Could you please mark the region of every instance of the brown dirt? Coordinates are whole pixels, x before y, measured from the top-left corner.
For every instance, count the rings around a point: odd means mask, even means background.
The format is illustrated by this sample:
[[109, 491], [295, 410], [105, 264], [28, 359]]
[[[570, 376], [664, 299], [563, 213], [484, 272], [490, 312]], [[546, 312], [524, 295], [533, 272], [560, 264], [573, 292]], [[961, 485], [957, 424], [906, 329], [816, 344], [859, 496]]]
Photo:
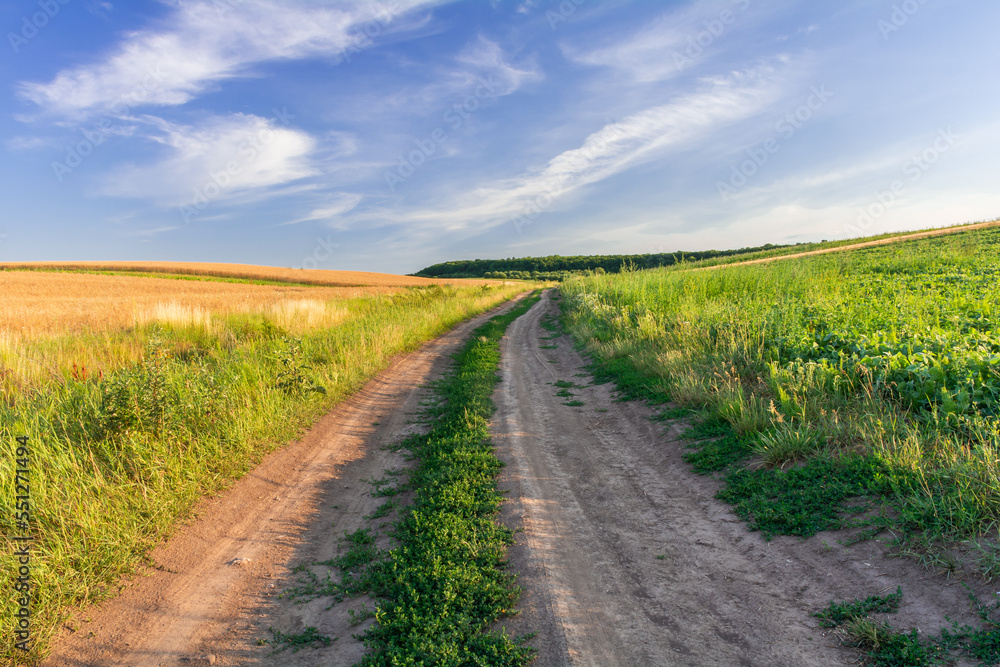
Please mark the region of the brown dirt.
[[[856, 664], [856, 654], [808, 615], [835, 601], [904, 589], [903, 609], [888, 618], [895, 627], [937, 632], [945, 617], [978, 626], [962, 586], [925, 570], [912, 560], [886, 559], [882, 545], [869, 541], [846, 548], [837, 543], [845, 534], [825, 534], [810, 539], [778, 538], [770, 542], [749, 531], [715, 495], [719, 481], [694, 474], [683, 460], [682, 423], [652, 422], [653, 409], [636, 402], [618, 402], [610, 385], [593, 385], [568, 337], [551, 339], [539, 321], [559, 308], [548, 292], [542, 302], [513, 324], [503, 342], [502, 381], [495, 395], [494, 441], [506, 466], [500, 482], [509, 495], [500, 519], [518, 531], [510, 556], [523, 591], [521, 613], [500, 623], [513, 634], [538, 633], [529, 643], [540, 651], [535, 665], [655, 665], [796, 667]], [[260, 467], [219, 498], [204, 501], [197, 519], [151, 555], [156, 566], [126, 584], [118, 598], [76, 613], [44, 666], [123, 665], [245, 665], [306, 667], [355, 664], [364, 648], [354, 637], [372, 621], [350, 626], [350, 613], [373, 602], [357, 599], [330, 606], [330, 598], [300, 601], [277, 597], [295, 582], [294, 566], [308, 566], [322, 578], [330, 570], [313, 564], [341, 553], [340, 534], [373, 524], [364, 518], [381, 504], [366, 481], [408, 465], [402, 456], [381, 448], [420, 427], [410, 422], [427, 392], [421, 387], [440, 373], [465, 336], [487, 316], [483, 315], [403, 358], [325, 418], [302, 439], [268, 457]], [[309, 627], [336, 639], [329, 647], [277, 652], [256, 642], [271, 638], [270, 628], [293, 635]], [[583, 386], [571, 389], [582, 407], [569, 407], [552, 382], [567, 380]], [[991, 587], [973, 585], [982, 600], [990, 599]]]
[[[904, 588], [903, 607], [888, 618], [893, 626], [935, 633], [947, 624], [943, 617], [978, 626], [962, 586], [925, 570], [913, 560], [886, 559], [883, 546], [871, 540], [846, 548], [837, 543], [845, 533], [824, 534], [805, 540], [781, 537], [769, 542], [747, 528], [715, 494], [721, 484], [715, 478], [694, 474], [682, 458], [686, 443], [679, 438], [685, 424], [653, 422], [654, 410], [638, 402], [618, 402], [610, 384], [573, 388], [574, 398], [556, 396], [559, 379], [589, 386], [590, 376], [580, 377], [585, 363], [566, 336], [551, 340], [539, 321], [547, 314], [558, 315], [558, 306], [548, 297], [512, 325], [503, 343], [502, 382], [495, 396], [494, 441], [506, 466], [501, 484], [509, 493], [502, 518], [519, 532], [510, 556], [523, 590], [521, 614], [503, 623], [513, 633], [539, 632], [529, 643], [540, 651], [536, 665], [655, 665], [795, 667], [856, 664], [857, 655], [809, 616], [834, 601], [852, 600]], [[980, 600], [989, 601], [994, 588], [977, 585]], [[584, 402], [580, 408], [563, 405], [572, 399]]]
[[[301, 603], [277, 596], [296, 581], [295, 566], [330, 559], [340, 550], [339, 535], [371, 524], [365, 520], [385, 499], [372, 497], [368, 480], [408, 465], [402, 455], [383, 449], [414, 431], [412, 421], [425, 394], [424, 385], [445, 370], [452, 354], [472, 329], [510, 304], [464, 323], [413, 353], [401, 357], [356, 395], [321, 420], [303, 438], [268, 456], [261, 465], [219, 497], [205, 500], [198, 507], [196, 519], [151, 553], [152, 567], [126, 583], [117, 598], [73, 614], [44, 665], [50, 667], [216, 665], [352, 665], [360, 659], [364, 647], [350, 635], [360, 633], [371, 621], [351, 627], [349, 611], [360, 609], [365, 600], [351, 600], [329, 609], [330, 598]], [[339, 638], [327, 648], [288, 649], [271, 656], [271, 646], [258, 646], [258, 640], [272, 638], [269, 628], [295, 635], [312, 625], [321, 634]], [[328, 568], [314, 567], [321, 577]]]

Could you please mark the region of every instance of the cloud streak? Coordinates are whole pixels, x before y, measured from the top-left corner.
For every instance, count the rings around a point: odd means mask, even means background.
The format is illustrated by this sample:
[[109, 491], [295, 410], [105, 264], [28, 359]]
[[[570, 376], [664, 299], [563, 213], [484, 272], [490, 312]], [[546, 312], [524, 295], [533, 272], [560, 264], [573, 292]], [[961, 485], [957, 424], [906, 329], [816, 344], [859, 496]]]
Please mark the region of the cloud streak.
[[110, 112], [124, 100], [133, 100], [137, 89], [143, 89], [142, 105], [173, 106], [185, 104], [217, 83], [234, 78], [252, 76], [254, 65], [269, 61], [338, 56], [353, 49], [383, 31], [396, 16], [419, 7], [437, 4], [431, 0], [397, 0], [391, 5], [369, 2], [314, 3], [302, 0], [244, 0], [238, 3], [226, 1], [180, 0], [163, 29], [134, 31], [111, 53], [98, 62], [61, 71], [49, 83], [21, 83], [18, 94], [50, 114], [75, 119]]
[[400, 222], [415, 222], [434, 225], [453, 231], [479, 224], [490, 226], [510, 221], [512, 216], [531, 215], [531, 220], [559, 199], [639, 165], [662, 157], [671, 151], [692, 145], [715, 129], [751, 116], [768, 107], [781, 95], [781, 85], [773, 70], [767, 67], [704, 81], [702, 90], [679, 97], [670, 103], [646, 109], [604, 126], [586, 137], [580, 146], [563, 152], [550, 159], [547, 164], [475, 189], [471, 193], [459, 196], [445, 205], [401, 215], [381, 210], [373, 217]]

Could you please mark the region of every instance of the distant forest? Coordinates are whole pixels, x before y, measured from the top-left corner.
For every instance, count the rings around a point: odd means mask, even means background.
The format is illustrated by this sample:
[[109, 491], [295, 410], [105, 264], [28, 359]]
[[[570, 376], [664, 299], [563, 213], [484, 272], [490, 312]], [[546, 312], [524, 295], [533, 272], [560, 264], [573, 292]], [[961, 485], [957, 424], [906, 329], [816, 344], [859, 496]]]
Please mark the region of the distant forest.
[[440, 278], [534, 279], [541, 280], [562, 280], [570, 276], [597, 273], [618, 273], [624, 268], [647, 269], [673, 265], [681, 263], [783, 248], [788, 245], [767, 244], [759, 247], [750, 247], [731, 250], [681, 251], [672, 253], [620, 255], [560, 256], [532, 257], [486, 260], [481, 259], [448, 261], [430, 266], [412, 275], [423, 277]]

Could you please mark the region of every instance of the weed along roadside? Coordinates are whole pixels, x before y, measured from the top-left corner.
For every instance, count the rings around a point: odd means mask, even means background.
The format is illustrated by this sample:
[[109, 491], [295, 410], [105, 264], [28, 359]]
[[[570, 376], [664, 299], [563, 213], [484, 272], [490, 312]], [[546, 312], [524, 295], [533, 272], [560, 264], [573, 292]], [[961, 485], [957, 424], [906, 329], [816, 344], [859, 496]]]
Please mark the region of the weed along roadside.
[[[18, 372], [21, 367], [10, 363], [0, 385], [0, 447], [9, 449], [0, 462], [5, 497], [14, 499], [17, 437], [27, 436], [31, 443], [31, 640], [29, 653], [14, 646], [14, 615], [3, 613], [3, 661], [36, 663], [44, 658], [71, 607], [86, 621], [86, 605], [116, 595], [154, 547], [168, 537], [202, 497], [221, 492], [258, 465], [265, 455], [285, 445], [388, 365], [394, 355], [413, 350], [470, 317], [483, 313], [523, 290], [522, 285], [421, 287], [338, 299], [320, 305], [336, 317], [333, 326], [326, 317], [313, 324], [267, 307], [262, 312], [216, 313], [201, 319], [140, 323], [128, 331], [86, 338], [106, 357], [122, 361], [85, 371], [59, 355], [75, 348], [76, 333], [19, 343], [18, 351], [52, 360], [52, 373]], [[23, 533], [7, 514], [2, 532], [7, 545]], [[0, 565], [6, 581], [17, 579], [17, 563], [5, 558]], [[15, 609], [18, 597], [13, 585], [4, 589], [3, 609]], [[61, 630], [70, 634], [87, 628], [78, 622]], [[139, 347], [138, 361], [131, 361], [134, 345]]]
[[[891, 617], [900, 602], [874, 589], [869, 600], [833, 601], [830, 608], [850, 607], [849, 618], [820, 617], [872, 665], [930, 665], [967, 658], [989, 665], [1000, 663], [1000, 607], [987, 584], [997, 576], [1000, 470], [996, 453], [1000, 444], [1000, 340], [994, 318], [1000, 303], [998, 290], [1000, 231], [984, 227], [943, 236], [765, 265], [728, 267], [709, 272], [647, 271], [572, 279], [562, 284], [564, 324], [591, 356], [596, 377], [615, 381], [624, 395], [658, 403], [662, 419], [691, 421], [685, 458], [695, 472], [719, 479], [718, 495], [748, 527], [770, 539], [780, 536], [837, 541], [842, 546], [875, 545], [883, 556], [910, 559], [927, 566], [929, 583], [901, 582], [900, 599], [958, 581], [970, 588], [965, 607], [939, 609], [932, 626], [896, 628]], [[972, 612], [980, 622], [960, 625], [947, 619]]]
[[[498, 342], [509, 324], [539, 301], [538, 295], [525, 298], [506, 313], [495, 317], [468, 334], [468, 342], [453, 356], [454, 365], [433, 385], [420, 419], [427, 430], [389, 446], [410, 456], [415, 464], [409, 469], [386, 469], [382, 479], [368, 479], [373, 488], [370, 495], [386, 501], [343, 535], [336, 558], [307, 561], [296, 569], [298, 581], [284, 593], [292, 602], [309, 601], [318, 597], [338, 603], [370, 595], [376, 606], [349, 610], [351, 627], [374, 616], [372, 627], [354, 636], [367, 646], [361, 665], [418, 664], [472, 664], [521, 665], [530, 660], [532, 652], [521, 639], [488, 629], [513, 611], [520, 593], [506, 570], [506, 550], [512, 535], [495, 521], [501, 499], [496, 480], [500, 466], [489, 439], [489, 419], [495, 409], [490, 399], [497, 380]], [[394, 512], [397, 520], [390, 524], [382, 520]]]
[[[454, 366], [434, 387], [434, 398], [424, 415], [430, 428], [426, 434], [412, 435], [398, 446], [413, 455], [417, 463], [405, 481], [400, 475], [375, 482], [375, 494], [392, 498], [403, 492], [412, 492], [412, 504], [400, 509], [390, 536], [396, 546], [376, 550], [374, 530], [365, 527], [345, 536], [349, 549], [330, 563], [341, 571], [340, 582], [327, 584], [322, 593], [338, 598], [368, 594], [378, 600], [374, 624], [361, 636], [368, 650], [360, 665], [438, 664], [443, 665], [525, 665], [531, 660], [532, 650], [522, 643], [525, 639], [486, 629], [513, 611], [520, 592], [505, 569], [506, 549], [513, 539], [509, 530], [497, 524], [496, 517], [501, 500], [496, 480], [501, 464], [494, 454], [489, 437], [489, 419], [495, 410], [490, 397], [498, 380], [499, 342], [509, 324], [530, 309], [540, 298], [534, 295], [473, 331], [468, 343], [454, 357]], [[381, 518], [385, 512], [377, 511], [370, 519]]]

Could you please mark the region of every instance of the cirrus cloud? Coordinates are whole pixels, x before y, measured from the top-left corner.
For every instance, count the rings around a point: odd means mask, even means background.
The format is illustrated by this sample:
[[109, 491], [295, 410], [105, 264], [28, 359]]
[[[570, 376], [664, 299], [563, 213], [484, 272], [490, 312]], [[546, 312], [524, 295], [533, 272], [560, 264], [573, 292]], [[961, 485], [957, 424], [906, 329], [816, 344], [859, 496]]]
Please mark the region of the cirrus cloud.
[[233, 0], [179, 0], [162, 28], [130, 32], [115, 50], [97, 62], [63, 70], [47, 83], [21, 82], [19, 96], [38, 105], [45, 113], [75, 119], [108, 112], [135, 98], [136, 89], [142, 88], [141, 105], [181, 106], [222, 80], [254, 75], [252, 66], [263, 62], [319, 57], [336, 57], [372, 42], [368, 34], [380, 35], [397, 16], [417, 8], [437, 4], [439, 0], [396, 0], [390, 5], [374, 2], [347, 2], [321, 3], [304, 0], [243, 0], [237, 3]]

